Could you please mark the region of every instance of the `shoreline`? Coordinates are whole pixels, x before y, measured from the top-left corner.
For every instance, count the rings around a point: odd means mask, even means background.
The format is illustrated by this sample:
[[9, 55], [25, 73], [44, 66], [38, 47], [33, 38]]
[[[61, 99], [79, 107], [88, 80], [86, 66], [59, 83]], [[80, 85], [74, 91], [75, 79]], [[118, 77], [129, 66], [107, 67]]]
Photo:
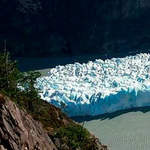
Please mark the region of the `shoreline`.
[[150, 123], [150, 107], [143, 107], [141, 108], [137, 108], [131, 109], [127, 111], [127, 110], [123, 113], [122, 111], [116, 112], [110, 114], [106, 114], [100, 117], [90, 119], [83, 122], [79, 123], [84, 125], [83, 126], [98, 137], [101, 142], [106, 144], [108, 146], [109, 150], [146, 150], [150, 149], [150, 145], [149, 141], [150, 137], [150, 129], [149, 131]]
[[127, 109], [119, 110], [111, 113], [107, 113], [99, 115], [93, 116], [80, 116], [70, 117], [71, 119], [79, 123], [81, 123], [85, 121], [97, 120], [101, 119], [100, 120], [110, 119], [109, 120], [124, 114], [135, 112], [140, 112], [145, 113], [150, 112], [150, 106], [145, 106], [143, 107], [139, 107]]

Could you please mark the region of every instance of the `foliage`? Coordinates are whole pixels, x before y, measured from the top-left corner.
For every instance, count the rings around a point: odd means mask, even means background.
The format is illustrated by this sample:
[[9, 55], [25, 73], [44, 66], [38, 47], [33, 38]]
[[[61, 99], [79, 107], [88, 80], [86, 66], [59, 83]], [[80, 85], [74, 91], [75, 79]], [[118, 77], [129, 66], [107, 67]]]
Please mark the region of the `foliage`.
[[16, 92], [17, 84], [19, 81], [20, 78], [21, 80], [21, 72], [19, 72], [18, 67], [17, 69], [18, 65], [16, 61], [11, 61], [10, 58], [10, 54], [7, 52], [3, 52], [5, 53], [0, 53], [0, 90], [10, 92], [8, 93], [15, 92]]
[[[34, 105], [32, 104], [39, 103], [34, 101], [39, 101], [39, 98], [37, 89], [35, 89], [34, 85], [35, 83], [37, 78], [40, 77], [41, 74], [38, 72], [31, 72], [23, 73], [19, 71], [17, 61], [13, 61], [11, 60], [9, 52], [6, 51], [6, 50], [2, 53], [0, 53], [0, 91], [1, 91], [6, 95], [7, 95], [12, 98], [13, 98], [14, 101], [21, 106], [26, 108], [30, 111], [32, 112], [35, 111]], [[24, 102], [19, 100], [21, 100], [23, 96]]]
[[[10, 54], [6, 51], [2, 52], [4, 53], [0, 53], [0, 93], [1, 93], [8, 96], [20, 107], [24, 109], [33, 116], [35, 120], [41, 121], [44, 126], [45, 127], [49, 127], [58, 128], [59, 126], [63, 126], [64, 124], [62, 120], [65, 118], [68, 122], [72, 122], [65, 114], [61, 113], [60, 109], [58, 109], [48, 103], [48, 102], [41, 100], [38, 94], [38, 89], [35, 88], [34, 85], [36, 83], [36, 79], [42, 75], [38, 72], [32, 72], [34, 71], [26, 72], [21, 72], [19, 71], [17, 62], [10, 59]], [[0, 102], [3, 102], [4, 100], [0, 98]], [[60, 118], [61, 119], [56, 119], [56, 118]]]
[[81, 149], [84, 150], [92, 150], [94, 145], [89, 137], [90, 137], [90, 133], [84, 128], [82, 127], [84, 126], [76, 125], [69, 125], [71, 126], [63, 127], [57, 131], [57, 132], [54, 136], [54, 138], [59, 138], [62, 146], [65, 142], [69, 147], [69, 149], [74, 150], [83, 148]]
[[[89, 133], [85, 128], [84, 130], [83, 126], [77, 125], [69, 118], [64, 114], [57, 108], [51, 105], [47, 102], [40, 99], [38, 95], [38, 89], [35, 88], [34, 85], [36, 83], [36, 79], [42, 75], [38, 72], [27, 72], [23, 73], [18, 70], [18, 66], [16, 61], [11, 61], [9, 53], [5, 51], [4, 53], [0, 53], [0, 93], [7, 95], [14, 101], [22, 108], [24, 109], [32, 115], [35, 120], [41, 121], [44, 126], [45, 129], [53, 139], [56, 137], [60, 138], [62, 143], [67, 144], [71, 150], [73, 150], [77, 148], [81, 148], [84, 150], [92, 150], [93, 148], [92, 147], [96, 144], [93, 144], [89, 137]], [[59, 127], [63, 127], [57, 131], [55, 135], [53, 135], [54, 131], [51, 134], [49, 129], [53, 129], [56, 131]], [[63, 108], [65, 112], [67, 109], [66, 105], [62, 103], [62, 108]], [[0, 97], [0, 103], [4, 103], [5, 101], [4, 99]]]
[[26, 96], [27, 106], [28, 108], [27, 109], [32, 112], [37, 111], [38, 108], [40, 107], [39, 104], [40, 97], [38, 95], [38, 91], [34, 86], [35, 82], [36, 84], [36, 79], [42, 75], [38, 72], [26, 72], [23, 74], [22, 81], [19, 85], [23, 88], [24, 96], [25, 98]]

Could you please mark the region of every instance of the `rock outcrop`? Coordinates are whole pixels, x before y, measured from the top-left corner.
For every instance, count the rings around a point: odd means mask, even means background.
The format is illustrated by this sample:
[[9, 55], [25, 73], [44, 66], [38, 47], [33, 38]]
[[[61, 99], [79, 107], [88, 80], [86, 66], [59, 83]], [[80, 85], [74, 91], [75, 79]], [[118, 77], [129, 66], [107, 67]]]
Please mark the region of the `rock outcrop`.
[[[63, 150], [70, 149], [69, 145], [65, 144], [68, 142], [62, 144], [61, 146], [60, 143], [61, 139], [57, 138], [58, 139], [53, 139], [53, 142], [48, 135], [52, 136], [53, 128], [51, 127], [46, 127], [44, 131], [43, 126], [40, 122], [34, 120], [31, 115], [26, 112], [25, 110], [21, 110], [16, 104], [7, 97], [4, 96], [0, 94], [0, 150], [55, 150], [59, 149]], [[90, 137], [92, 144], [93, 142], [94, 149], [92, 150], [108, 150], [107, 146], [101, 144], [99, 140], [95, 135], [91, 134], [90, 135], [89, 139]], [[64, 117], [61, 124], [60, 122], [60, 127], [68, 124], [69, 119], [66, 116], [66, 122]], [[60, 113], [58, 110], [53, 108], [52, 112], [56, 113]], [[56, 123], [58, 119], [60, 120], [58, 117], [53, 121]], [[76, 124], [75, 122], [71, 121], [71, 123]], [[62, 114], [57, 114], [57, 116], [60, 116]]]
[[36, 121], [28, 114], [24, 111], [18, 108], [12, 101], [7, 99], [7, 98], [0, 95], [0, 149], [3, 150], [57, 150], [56, 146], [53, 143], [49, 137], [44, 131], [41, 123]]
[[96, 145], [97, 149], [98, 150], [108, 150], [108, 147], [107, 146], [102, 144], [103, 143], [100, 143], [99, 139], [93, 134], [91, 133], [90, 137], [94, 144]]

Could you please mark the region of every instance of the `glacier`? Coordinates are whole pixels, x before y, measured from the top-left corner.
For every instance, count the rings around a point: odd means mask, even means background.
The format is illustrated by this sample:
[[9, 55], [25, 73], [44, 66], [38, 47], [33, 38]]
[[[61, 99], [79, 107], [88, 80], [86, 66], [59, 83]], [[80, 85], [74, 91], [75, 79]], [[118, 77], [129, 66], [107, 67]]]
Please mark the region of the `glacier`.
[[81, 64], [77, 62], [73, 64], [68, 64], [64, 66], [57, 66], [49, 70], [48, 75], [43, 77], [38, 78], [35, 87], [39, 89], [39, 94], [41, 98], [62, 109], [66, 113], [70, 116], [91, 116], [114, 112], [114, 111], [136, 107], [150, 106], [150, 54], [145, 53], [141, 53], [134, 56], [127, 56], [123, 58], [115, 58], [103, 60], [97, 58], [95, 61]]

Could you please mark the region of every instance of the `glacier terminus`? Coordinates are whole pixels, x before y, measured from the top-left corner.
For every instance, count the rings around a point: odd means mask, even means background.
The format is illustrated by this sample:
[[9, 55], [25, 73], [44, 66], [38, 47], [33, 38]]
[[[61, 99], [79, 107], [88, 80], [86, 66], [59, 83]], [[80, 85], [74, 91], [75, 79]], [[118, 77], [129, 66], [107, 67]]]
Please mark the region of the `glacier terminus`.
[[103, 60], [97, 58], [95, 61], [81, 64], [77, 62], [73, 64], [68, 64], [64, 66], [57, 66], [49, 70], [48, 75], [43, 77], [38, 78], [35, 86], [40, 90], [39, 94], [41, 98], [60, 108], [64, 111], [62, 105], [63, 103], [67, 111], [69, 116], [92, 116], [107, 113], [113, 112], [119, 110], [131, 108], [136, 107], [150, 106], [150, 54], [145, 53], [141, 53], [134, 56], [127, 56], [123, 58], [115, 58]]

